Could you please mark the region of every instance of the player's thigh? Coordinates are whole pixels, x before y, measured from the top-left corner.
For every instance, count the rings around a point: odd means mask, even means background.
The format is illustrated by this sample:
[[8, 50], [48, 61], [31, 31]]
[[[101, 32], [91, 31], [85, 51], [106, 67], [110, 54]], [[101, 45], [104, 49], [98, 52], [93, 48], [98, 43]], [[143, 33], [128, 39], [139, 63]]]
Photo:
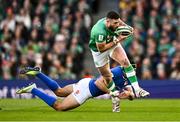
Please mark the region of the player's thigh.
[[77, 101], [72, 94], [68, 95], [62, 102], [58, 101], [54, 106], [56, 110], [60, 111], [64, 111], [72, 109], [77, 107], [81, 105], [77, 102]]
[[116, 47], [115, 49], [114, 47], [114, 51], [113, 49], [111, 53], [110, 52], [110, 57], [116, 61], [117, 62], [124, 66], [125, 64], [125, 66], [129, 64], [129, 61], [125, 51], [121, 45], [122, 44], [118, 44]]
[[58, 96], [61, 97], [65, 97], [69, 95], [73, 92], [73, 85], [68, 85], [62, 88], [57, 89], [54, 93]]

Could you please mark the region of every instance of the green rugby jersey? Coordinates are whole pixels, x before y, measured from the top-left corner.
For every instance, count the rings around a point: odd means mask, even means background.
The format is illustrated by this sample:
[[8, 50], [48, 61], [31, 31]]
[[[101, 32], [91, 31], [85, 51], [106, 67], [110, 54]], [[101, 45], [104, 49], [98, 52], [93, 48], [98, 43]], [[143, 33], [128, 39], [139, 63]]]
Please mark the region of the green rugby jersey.
[[115, 36], [115, 33], [107, 28], [105, 25], [105, 19], [107, 18], [103, 18], [101, 19], [92, 27], [91, 32], [89, 46], [90, 49], [96, 52], [98, 52], [97, 45], [96, 47], [96, 42], [100, 42], [98, 43], [104, 42], [108, 43], [113, 41], [113, 36]]

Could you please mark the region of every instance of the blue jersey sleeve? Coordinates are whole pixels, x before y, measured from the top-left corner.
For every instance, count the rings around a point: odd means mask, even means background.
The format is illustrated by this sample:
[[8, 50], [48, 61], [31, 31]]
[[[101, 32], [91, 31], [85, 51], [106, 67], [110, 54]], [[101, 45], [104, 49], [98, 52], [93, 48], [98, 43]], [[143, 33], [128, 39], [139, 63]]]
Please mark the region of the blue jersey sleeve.
[[[117, 87], [121, 89], [125, 86], [125, 81], [123, 77], [124, 77], [123, 74], [124, 76], [123, 71], [123, 69], [119, 66], [116, 67], [111, 69], [111, 71], [113, 75], [113, 80], [116, 86]], [[129, 82], [128, 83], [129, 85]]]

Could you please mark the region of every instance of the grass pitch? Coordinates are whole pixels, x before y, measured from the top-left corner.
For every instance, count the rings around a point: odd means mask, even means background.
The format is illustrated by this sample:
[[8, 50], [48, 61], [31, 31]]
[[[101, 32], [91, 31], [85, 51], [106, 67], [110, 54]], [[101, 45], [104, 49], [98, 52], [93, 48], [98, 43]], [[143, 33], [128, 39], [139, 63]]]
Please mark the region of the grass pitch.
[[165, 99], [145, 99], [130, 101], [126, 100], [122, 100], [121, 103], [121, 112], [119, 113], [112, 113], [111, 106], [111, 101], [109, 100], [101, 100], [93, 99], [88, 101], [80, 107], [73, 110], [68, 111], [64, 112], [58, 112], [47, 106], [45, 103], [38, 99], [32, 99], [28, 100], [22, 99], [0, 99], [0, 121], [105, 121], [159, 121], [180, 121], [180, 99], [175, 99], [171, 100]]

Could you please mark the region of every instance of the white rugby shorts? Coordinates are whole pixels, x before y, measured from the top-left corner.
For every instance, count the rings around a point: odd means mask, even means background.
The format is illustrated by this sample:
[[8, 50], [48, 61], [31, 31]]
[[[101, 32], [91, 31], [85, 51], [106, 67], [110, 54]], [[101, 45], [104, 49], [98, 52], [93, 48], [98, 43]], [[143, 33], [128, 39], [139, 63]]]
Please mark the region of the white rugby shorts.
[[80, 105], [84, 103], [87, 99], [91, 98], [92, 96], [89, 90], [89, 83], [91, 79], [92, 78], [86, 78], [82, 79], [78, 82], [74, 84], [73, 85], [73, 90], [72, 94]]
[[93, 57], [94, 63], [96, 67], [101, 67], [108, 63], [109, 63], [110, 59], [109, 61], [109, 57], [111, 57], [114, 51], [114, 49], [120, 46], [119, 42], [117, 45], [108, 50], [105, 50], [107, 51], [100, 53], [102, 52], [96, 52], [92, 50], [91, 51]]

